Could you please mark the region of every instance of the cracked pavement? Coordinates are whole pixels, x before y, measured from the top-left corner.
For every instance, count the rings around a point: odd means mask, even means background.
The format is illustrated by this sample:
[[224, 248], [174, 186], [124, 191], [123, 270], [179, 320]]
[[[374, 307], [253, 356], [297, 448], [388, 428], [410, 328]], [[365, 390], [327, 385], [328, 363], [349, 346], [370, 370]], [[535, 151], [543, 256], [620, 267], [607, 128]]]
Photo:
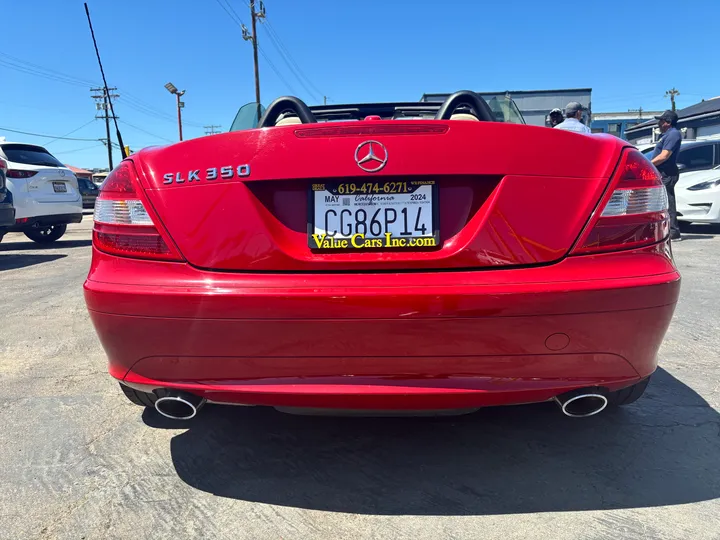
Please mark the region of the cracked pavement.
[[89, 265], [91, 220], [89, 216], [54, 246], [43, 249], [17, 234], [8, 234], [0, 245], [0, 282], [3, 292], [0, 338], [0, 539], [105, 539], [118, 538], [342, 538], [394, 539], [412, 538], [695, 539], [720, 539], [720, 291], [717, 267], [720, 260], [720, 228], [695, 226], [673, 250], [684, 278], [681, 299], [660, 354], [660, 367], [643, 398], [632, 406], [584, 420], [564, 418], [553, 404], [487, 409], [471, 415], [448, 418], [328, 418], [288, 416], [270, 409], [207, 406], [193, 423], [173, 423], [129, 403], [105, 371], [105, 357], [85, 312], [81, 286]]

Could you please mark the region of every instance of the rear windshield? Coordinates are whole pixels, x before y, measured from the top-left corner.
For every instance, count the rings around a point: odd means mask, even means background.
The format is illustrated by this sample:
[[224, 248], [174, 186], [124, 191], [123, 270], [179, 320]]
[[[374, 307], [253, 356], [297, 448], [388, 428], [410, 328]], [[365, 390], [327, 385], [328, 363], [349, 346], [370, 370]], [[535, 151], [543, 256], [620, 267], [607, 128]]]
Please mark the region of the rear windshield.
[[30, 165], [43, 166], [64, 167], [64, 165], [53, 156], [49, 152], [43, 148], [38, 146], [21, 144], [6, 144], [1, 147], [7, 157], [8, 161]]

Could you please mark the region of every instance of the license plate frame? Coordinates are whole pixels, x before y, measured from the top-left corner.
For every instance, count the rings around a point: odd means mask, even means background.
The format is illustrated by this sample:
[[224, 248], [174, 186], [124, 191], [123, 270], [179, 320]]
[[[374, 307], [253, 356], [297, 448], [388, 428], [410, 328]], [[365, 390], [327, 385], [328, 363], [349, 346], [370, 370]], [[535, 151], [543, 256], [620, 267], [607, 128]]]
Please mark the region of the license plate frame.
[[[382, 180], [336, 180], [320, 183], [313, 183], [308, 186], [307, 237], [308, 247], [312, 250], [326, 253], [331, 252], [402, 251], [421, 251], [436, 250], [440, 248], [439, 211], [439, 189], [437, 181], [428, 179], [410, 180], [384, 179]], [[320, 246], [314, 237], [315, 231], [315, 194], [320, 191], [328, 195], [337, 194], [340, 185], [348, 186], [353, 184], [357, 187], [372, 185], [373, 194], [386, 195], [385, 186], [393, 187], [405, 183], [406, 191], [395, 193], [399, 195], [408, 195], [422, 188], [427, 191], [426, 185], [430, 187], [431, 199], [431, 234], [421, 235], [404, 236], [405, 245], [388, 245], [386, 238], [380, 238], [370, 235], [367, 240], [382, 240], [381, 245], [365, 245], [358, 247], [352, 245], [348, 237], [335, 236], [331, 246]], [[363, 195], [363, 191], [357, 191], [352, 195]], [[423, 245], [410, 245], [412, 240]], [[341, 240], [348, 240], [347, 245], [342, 245]], [[383, 203], [376, 207], [387, 207]], [[340, 195], [349, 195], [347, 192]], [[376, 192], [374, 185], [378, 186]], [[423, 239], [420, 243], [417, 239]]]
[[57, 181], [53, 181], [52, 183], [54, 192], [57, 193], [67, 193], [67, 185], [65, 182]]

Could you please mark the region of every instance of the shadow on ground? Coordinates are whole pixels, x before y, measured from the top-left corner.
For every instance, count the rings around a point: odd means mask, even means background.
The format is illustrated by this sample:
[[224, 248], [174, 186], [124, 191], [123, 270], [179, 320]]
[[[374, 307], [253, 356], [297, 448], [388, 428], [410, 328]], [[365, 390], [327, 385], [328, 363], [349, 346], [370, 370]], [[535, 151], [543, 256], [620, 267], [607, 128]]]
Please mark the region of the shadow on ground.
[[0, 271], [23, 268], [57, 260], [68, 256], [64, 254], [42, 255], [29, 254], [27, 255], [19, 255], [12, 254], [8, 255], [0, 255]]
[[265, 408], [206, 406], [194, 421], [179, 423], [162, 418], [153, 410], [146, 410], [142, 418], [150, 427], [188, 429], [171, 440], [171, 454], [177, 473], [184, 482], [200, 490], [233, 499], [320, 510], [366, 514], [469, 515], [612, 509], [682, 504], [720, 497], [720, 478], [716, 473], [720, 464], [719, 415], [698, 394], [663, 370], [658, 370], [645, 396], [637, 404], [587, 419], [572, 419], [562, 416], [554, 403], [487, 409], [471, 415], [448, 418], [339, 418], [290, 416]]
[[62, 240], [47, 244], [40, 244], [32, 241], [24, 242], [10, 242], [0, 244], [0, 252], [14, 251], [33, 250], [62, 249], [85, 247], [92, 246], [92, 239], [72, 240]]

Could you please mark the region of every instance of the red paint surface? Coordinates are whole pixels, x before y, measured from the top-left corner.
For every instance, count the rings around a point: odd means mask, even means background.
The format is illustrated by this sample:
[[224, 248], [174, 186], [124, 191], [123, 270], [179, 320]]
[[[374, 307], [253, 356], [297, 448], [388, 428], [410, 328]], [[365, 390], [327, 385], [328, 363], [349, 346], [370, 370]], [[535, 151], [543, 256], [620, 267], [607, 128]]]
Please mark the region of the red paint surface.
[[[231, 133], [211, 139], [197, 139], [168, 147], [143, 150], [132, 157], [148, 196], [184, 257], [195, 266], [220, 270], [281, 271], [351, 271], [417, 268], [437, 269], [540, 264], [561, 259], [573, 246], [607, 185], [625, 142], [613, 137], [583, 137], [537, 127], [506, 124], [456, 121], [436, 123], [447, 130], [436, 133], [391, 133], [309, 137], [308, 132], [327, 133], [327, 124], [298, 128], [275, 128]], [[423, 178], [437, 180], [442, 247], [430, 251], [325, 253], [311, 250], [307, 245], [308, 194], [311, 184], [337, 180], [410, 180]], [[187, 181], [189, 171], [246, 164], [252, 167], [248, 178], [163, 184], [163, 174], [178, 173]], [[381, 142], [387, 150], [387, 165], [377, 173], [366, 173], [357, 166], [354, 156], [357, 146], [370, 138]], [[372, 121], [372, 128], [417, 128], [412, 122]], [[333, 126], [355, 128], [364, 124], [353, 122]]]
[[[543, 401], [570, 389], [599, 385], [615, 391], [653, 373], [657, 354], [679, 294], [679, 279], [666, 240], [652, 246], [595, 255], [568, 256], [606, 191], [624, 143], [613, 137], [584, 137], [548, 129], [492, 123], [448, 122], [436, 133], [374, 134], [388, 149], [388, 163], [382, 171], [368, 175], [355, 165], [354, 150], [368, 135], [327, 133], [328, 126], [283, 127], [228, 134], [141, 152], [132, 156], [152, 217], [188, 262], [164, 262], [119, 257], [95, 250], [85, 290], [90, 315], [109, 358], [111, 375], [141, 389], [182, 388], [219, 402], [293, 406], [382, 409], [435, 409]], [[348, 178], [403, 178], [429, 176], [438, 181], [442, 247], [424, 252], [322, 253], [309, 251], [306, 235], [307, 188], [314, 180]], [[246, 164], [252, 166], [249, 178], [163, 185], [163, 174]], [[548, 350], [549, 336], [565, 334], [570, 342], [560, 351]], [[380, 129], [402, 123], [371, 122]], [[323, 128], [317, 137], [307, 131]]]

